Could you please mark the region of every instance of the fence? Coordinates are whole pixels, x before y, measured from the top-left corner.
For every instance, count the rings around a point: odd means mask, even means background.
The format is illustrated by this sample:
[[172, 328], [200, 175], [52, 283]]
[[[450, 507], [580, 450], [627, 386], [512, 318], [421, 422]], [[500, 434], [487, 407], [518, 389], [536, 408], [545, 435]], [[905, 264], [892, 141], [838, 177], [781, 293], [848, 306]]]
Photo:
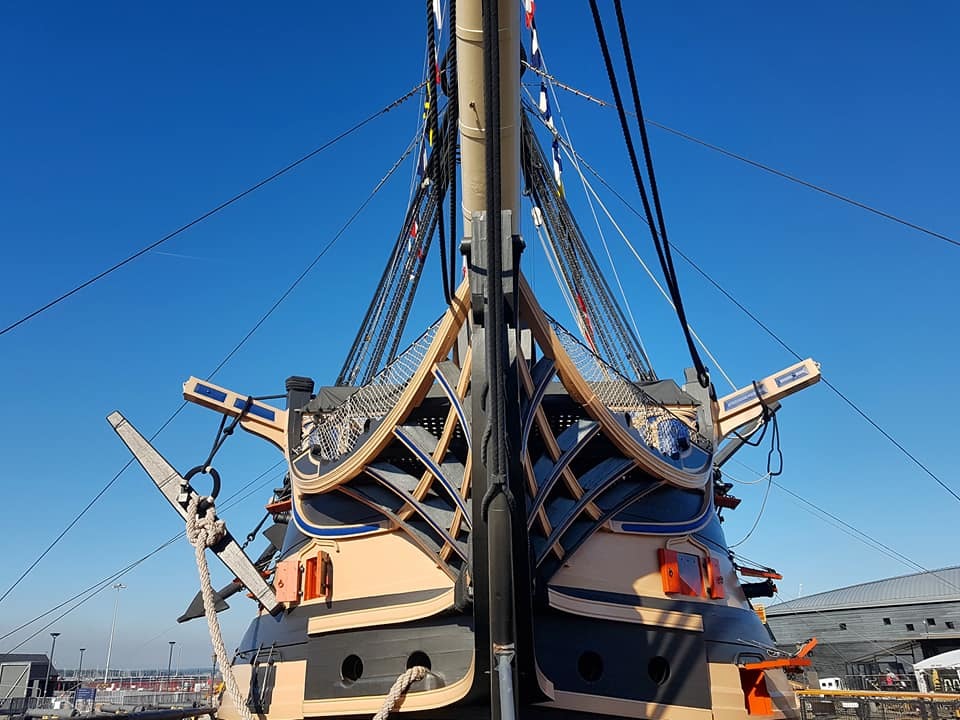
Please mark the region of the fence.
[[[140, 692], [128, 690], [106, 691], [97, 691], [95, 707], [112, 706], [127, 710], [146, 709], [202, 707], [211, 705], [211, 695], [209, 690], [190, 692]], [[9, 698], [0, 700], [0, 717], [21, 715], [28, 710], [39, 709], [49, 710], [60, 709], [69, 709], [73, 707], [73, 692], [63, 695], [55, 696], [20, 698]]]
[[797, 692], [801, 713], [801, 720], [837, 720], [841, 719], [860, 720], [943, 720], [960, 718], [960, 695], [901, 692], [884, 692], [802, 690]]
[[210, 691], [188, 692], [136, 692], [120, 690], [122, 691], [98, 691], [96, 698], [96, 704], [119, 706], [127, 708], [136, 707], [150, 708], [191, 707], [209, 704], [210, 698]]

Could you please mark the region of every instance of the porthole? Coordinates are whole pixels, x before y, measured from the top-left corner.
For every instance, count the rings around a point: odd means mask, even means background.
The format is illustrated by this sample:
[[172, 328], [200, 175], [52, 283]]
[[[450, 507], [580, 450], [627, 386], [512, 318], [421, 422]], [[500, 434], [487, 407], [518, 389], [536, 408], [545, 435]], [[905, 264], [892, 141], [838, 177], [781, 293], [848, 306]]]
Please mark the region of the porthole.
[[661, 656], [654, 656], [648, 663], [648, 675], [653, 682], [658, 685], [663, 685], [669, 679], [670, 673], [670, 666], [667, 660]]
[[355, 682], [361, 678], [363, 673], [363, 663], [360, 657], [354, 654], [350, 654], [344, 659], [341, 665], [341, 678], [346, 683], [351, 683]]
[[406, 668], [410, 669], [417, 666], [422, 666], [429, 670], [432, 668], [430, 657], [425, 653], [421, 651], [416, 651], [411, 653], [406, 662]]
[[583, 680], [592, 683], [598, 681], [601, 677], [603, 673], [603, 661], [600, 655], [592, 651], [586, 651], [581, 654], [578, 660], [578, 671]]

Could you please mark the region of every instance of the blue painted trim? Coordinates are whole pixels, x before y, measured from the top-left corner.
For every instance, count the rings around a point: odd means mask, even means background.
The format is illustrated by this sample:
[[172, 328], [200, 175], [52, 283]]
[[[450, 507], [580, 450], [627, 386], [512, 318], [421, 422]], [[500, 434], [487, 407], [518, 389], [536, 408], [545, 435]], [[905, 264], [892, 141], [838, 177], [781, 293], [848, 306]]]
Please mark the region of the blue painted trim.
[[317, 526], [310, 523], [298, 513], [296, 500], [292, 504], [292, 513], [296, 527], [304, 533], [314, 537], [340, 537], [344, 536], [366, 534], [384, 529], [381, 524], [370, 525], [372, 524], [333, 527], [327, 526]]
[[215, 389], [197, 382], [194, 388], [194, 392], [198, 394], [212, 399], [218, 402], [225, 402], [227, 395], [225, 392]]
[[[743, 391], [723, 402], [723, 410], [728, 411], [744, 405], [757, 398], [758, 392], [752, 387]], [[767, 390], [762, 385], [758, 385], [759, 395], [762, 396], [768, 394]]]
[[552, 369], [543, 379], [540, 384], [534, 388], [534, 394], [527, 409], [522, 433], [521, 448], [521, 452], [526, 454], [529, 436], [537, 409], [539, 408], [543, 397], [555, 372], [555, 364], [551, 362]]
[[[252, 403], [247, 411], [247, 414], [254, 415], [271, 421], [275, 420], [275, 412], [257, 404]], [[234, 403], [234, 408], [242, 410], [246, 405], [246, 399], [237, 398]]]
[[454, 408], [458, 416], [468, 448], [472, 449], [470, 429], [468, 424], [461, 404], [456, 394], [455, 390], [451, 385], [438, 366], [435, 366], [433, 371], [435, 376], [445, 392]]
[[696, 518], [680, 523], [649, 524], [645, 523], [619, 523], [619, 528], [622, 532], [658, 535], [668, 535], [685, 534], [699, 530], [709, 523], [712, 503], [707, 501], [705, 510]]
[[649, 525], [637, 523], [622, 523], [619, 527], [622, 532], [642, 534], [661, 535], [669, 535], [684, 534], [696, 531], [700, 529], [706, 524], [702, 519], [685, 524], [669, 525]]
[[593, 438], [600, 433], [601, 428], [599, 423], [592, 421], [593, 425], [587, 430], [583, 437], [567, 450], [562, 452], [548, 475], [545, 479], [543, 485], [538, 487], [537, 493], [533, 500], [531, 508], [528, 513], [528, 528], [533, 526], [537, 513], [544, 504], [548, 495], [553, 489], [561, 476], [573, 460]]
[[798, 368], [794, 369], [775, 377], [774, 381], [778, 388], [781, 388], [795, 381], [808, 376], [809, 372], [808, 368], [805, 365]]
[[[542, 552], [537, 558], [537, 565], [541, 564], [555, 543], [562, 542], [561, 538], [571, 527], [588, 505], [609, 489], [637, 466], [636, 462], [623, 457], [623, 463], [615, 467], [607, 474], [605, 478], [590, 490], [585, 492], [568, 513], [554, 526]], [[645, 490], [640, 498], [652, 492], [661, 485], [657, 484]], [[597, 523], [598, 526], [605, 523]]]
[[430, 456], [426, 454], [408, 437], [407, 437], [398, 426], [394, 431], [395, 435], [408, 447], [436, 478], [440, 481], [462, 513], [463, 520], [469, 529], [472, 529], [472, 522], [464, 501], [457, 490], [453, 488], [448, 480]]

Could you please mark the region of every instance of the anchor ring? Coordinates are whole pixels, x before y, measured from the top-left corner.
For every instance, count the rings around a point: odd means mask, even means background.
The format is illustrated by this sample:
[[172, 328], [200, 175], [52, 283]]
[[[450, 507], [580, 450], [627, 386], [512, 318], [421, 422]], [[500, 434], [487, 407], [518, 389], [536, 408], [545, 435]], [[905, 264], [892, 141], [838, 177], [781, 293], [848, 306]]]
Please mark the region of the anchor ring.
[[212, 482], [212, 488], [209, 497], [215, 500], [220, 492], [221, 484], [221, 479], [217, 470], [211, 466], [200, 465], [193, 468], [184, 476], [184, 485], [193, 489], [190, 483], [192, 478], [199, 474], [206, 474], [210, 475]]

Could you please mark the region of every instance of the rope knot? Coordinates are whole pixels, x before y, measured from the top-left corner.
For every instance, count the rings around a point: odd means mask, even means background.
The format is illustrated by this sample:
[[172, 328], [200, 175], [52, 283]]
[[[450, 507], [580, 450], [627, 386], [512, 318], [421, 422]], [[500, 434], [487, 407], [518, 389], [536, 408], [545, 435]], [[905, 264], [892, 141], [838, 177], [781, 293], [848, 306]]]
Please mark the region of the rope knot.
[[[187, 506], [187, 524], [186, 533], [189, 541], [194, 547], [203, 548], [211, 547], [221, 540], [226, 534], [226, 527], [224, 521], [217, 518], [214, 505], [214, 498], [193, 494]], [[206, 508], [202, 515], [200, 508], [202, 502]]]

